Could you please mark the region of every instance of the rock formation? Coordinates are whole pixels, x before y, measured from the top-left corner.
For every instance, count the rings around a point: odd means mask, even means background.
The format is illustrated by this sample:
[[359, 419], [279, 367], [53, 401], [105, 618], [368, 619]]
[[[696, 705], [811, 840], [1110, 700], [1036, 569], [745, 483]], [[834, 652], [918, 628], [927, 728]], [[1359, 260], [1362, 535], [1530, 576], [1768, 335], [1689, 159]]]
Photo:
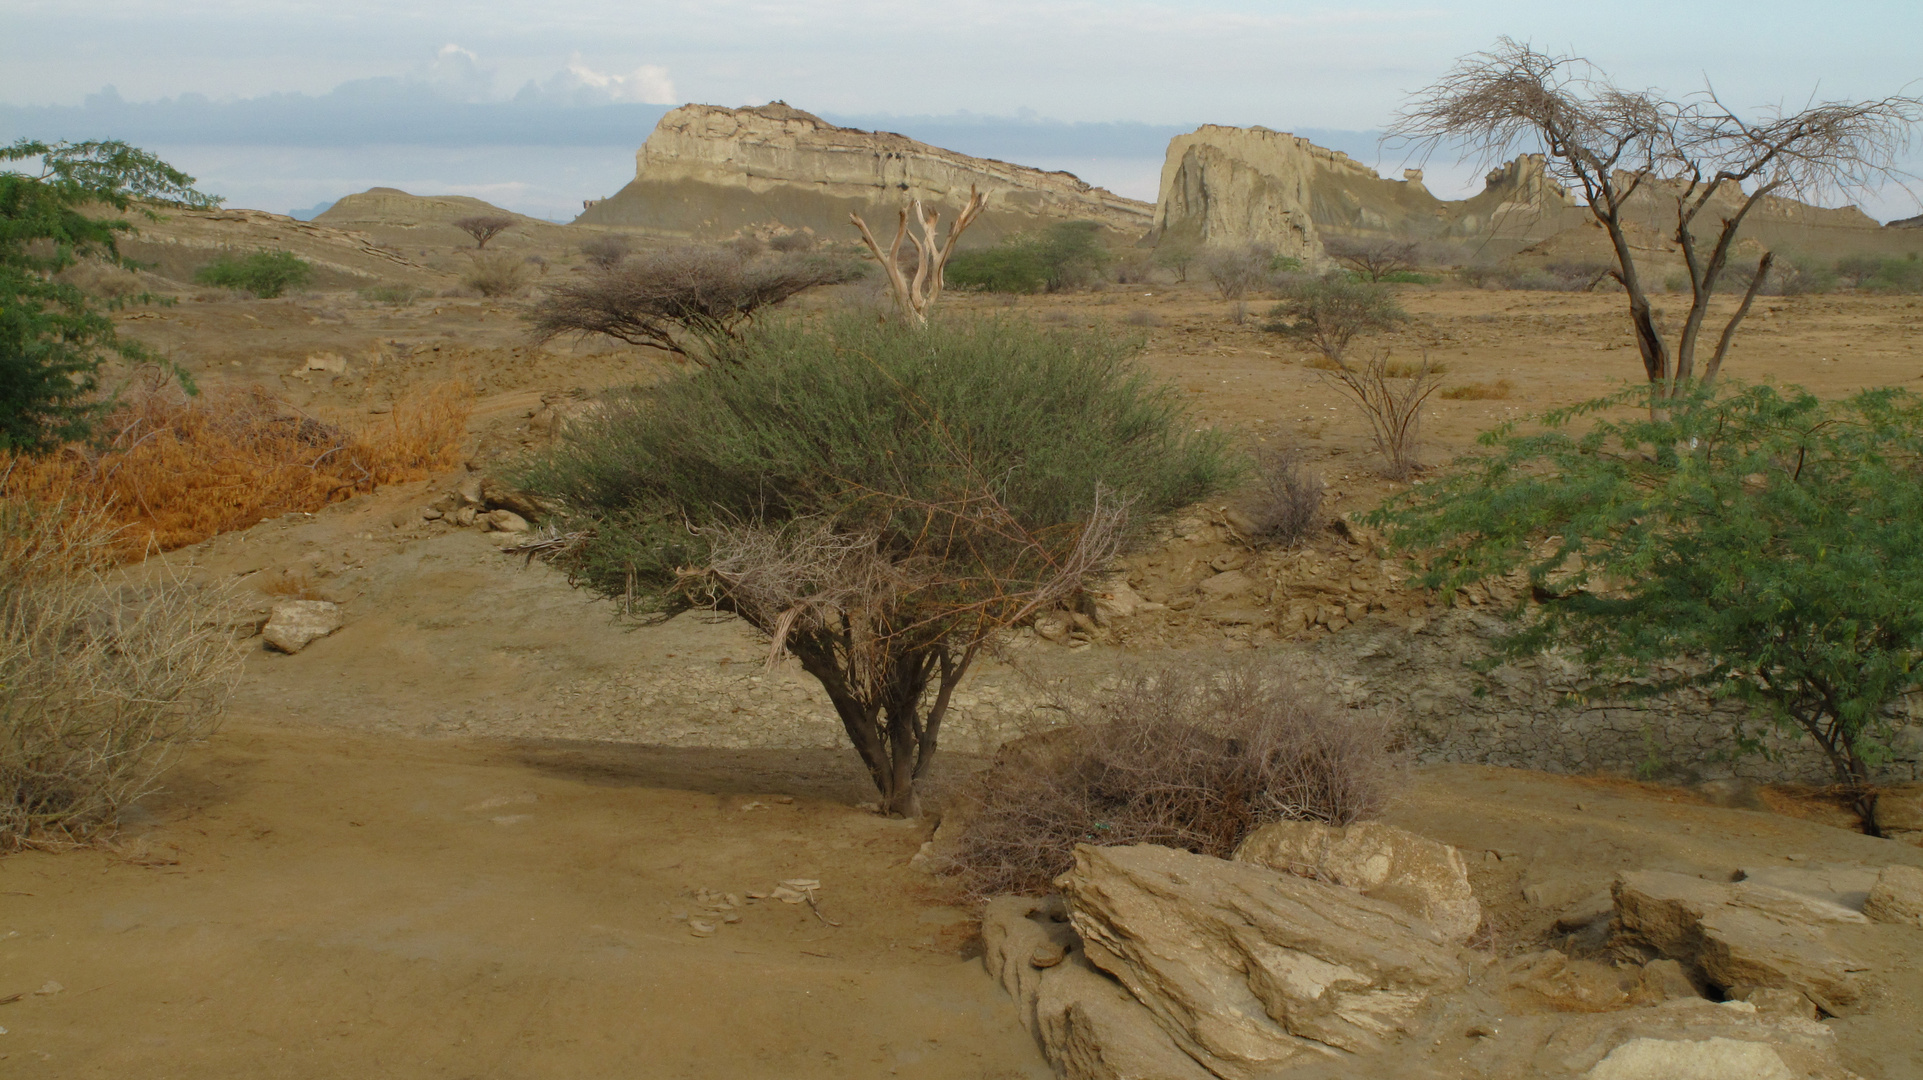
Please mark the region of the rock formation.
[[1093, 220], [1131, 242], [1147, 231], [1153, 208], [1087, 184], [1074, 176], [960, 154], [895, 134], [842, 128], [777, 101], [758, 108], [733, 109], [697, 104], [674, 109], [660, 121], [637, 155], [636, 178], [615, 195], [590, 205], [575, 224], [641, 229], [679, 237], [721, 239], [744, 232], [769, 235], [799, 230], [830, 238], [855, 239], [848, 213], [860, 212], [877, 232], [891, 235], [898, 210], [917, 197], [949, 219], [966, 201], [971, 184], [983, 191], [988, 205], [967, 239], [974, 246], [1055, 221]]
[[1153, 224], [1153, 240], [1178, 240], [1210, 246], [1267, 245], [1282, 254], [1313, 261], [1320, 259], [1322, 239], [1333, 235], [1407, 238], [1508, 240], [1518, 244], [1546, 236], [1567, 226], [1575, 201], [1545, 175], [1541, 158], [1524, 156], [1489, 174], [1484, 193], [1465, 201], [1439, 200], [1423, 186], [1420, 170], [1407, 170], [1404, 180], [1389, 180], [1344, 153], [1329, 150], [1290, 134], [1259, 127], [1245, 128], [1206, 125], [1171, 141], [1163, 170]]
[[[1548, 175], [1541, 155], [1523, 155], [1486, 174], [1484, 191], [1464, 201], [1439, 200], [1423, 186], [1421, 170], [1405, 170], [1403, 180], [1387, 179], [1347, 155], [1270, 128], [1206, 125], [1171, 141], [1163, 169], [1151, 237], [1219, 247], [1259, 244], [1312, 263], [1321, 258], [1323, 240], [1334, 237], [1474, 243], [1481, 255], [1506, 255], [1594, 221], [1576, 196]], [[1889, 234], [1857, 207], [1823, 208], [1771, 195], [1753, 208], [1740, 234], [1765, 246], [1807, 254], [1891, 250], [1910, 243], [1896, 230]], [[1632, 198], [1625, 216], [1666, 244], [1675, 227], [1677, 186], [1649, 182]], [[1695, 232], [1710, 238], [1737, 201], [1734, 190], [1718, 193], [1699, 221]]]

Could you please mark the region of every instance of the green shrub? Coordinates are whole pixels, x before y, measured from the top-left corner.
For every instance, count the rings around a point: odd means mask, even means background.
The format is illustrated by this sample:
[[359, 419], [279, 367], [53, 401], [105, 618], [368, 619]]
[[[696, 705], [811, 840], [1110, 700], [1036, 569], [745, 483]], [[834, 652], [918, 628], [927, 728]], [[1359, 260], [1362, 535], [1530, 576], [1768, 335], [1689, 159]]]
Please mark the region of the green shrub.
[[[1842, 401], [1825, 401], [1797, 387], [1723, 387], [1715, 393], [1696, 387], [1659, 402], [1658, 416], [1617, 419], [1621, 405], [1649, 405], [1651, 391], [1641, 387], [1550, 414], [1537, 430], [1498, 429], [1482, 439], [1488, 450], [1457, 465], [1453, 475], [1410, 492], [1373, 516], [1399, 545], [1426, 553], [1425, 586], [1448, 590], [1521, 570], [1531, 579], [1521, 597], [1538, 599], [1507, 644], [1511, 655], [1531, 655], [1548, 644], [1566, 644], [1584, 660], [1635, 678], [1647, 694], [1689, 686], [1756, 704], [1773, 727], [1808, 738], [1831, 765], [1835, 779], [1854, 794], [1867, 831], [1876, 832], [1874, 774], [1889, 758], [1896, 731], [1890, 711], [1923, 674], [1923, 398], [1895, 388], [1868, 389]], [[1731, 750], [1760, 750], [1758, 732], [1746, 718], [1731, 733]]]
[[1349, 344], [1355, 337], [1388, 330], [1407, 317], [1390, 291], [1381, 285], [1359, 282], [1340, 274], [1318, 279], [1305, 279], [1292, 284], [1290, 298], [1270, 309], [1267, 329], [1301, 338], [1330, 360], [1340, 362]]
[[1839, 260], [1836, 267], [1837, 276], [1853, 287], [1861, 291], [1905, 294], [1923, 292], [1923, 260], [1913, 253], [1904, 258], [1882, 257], [1852, 257]]
[[1443, 279], [1440, 275], [1424, 273], [1416, 271], [1395, 271], [1384, 275], [1379, 280], [1384, 283], [1429, 285], [1438, 283]]
[[[665, 615], [701, 605], [734, 612], [794, 653], [824, 687], [891, 812], [913, 813], [915, 782], [932, 754], [947, 696], [984, 643], [1001, 628], [1076, 595], [1083, 580], [1163, 515], [1218, 488], [1231, 473], [1220, 437], [1193, 429], [1171, 388], [1153, 383], [1131, 361], [1141, 342], [1098, 331], [1044, 331], [1020, 320], [941, 321], [919, 331], [849, 315], [818, 323], [774, 322], [749, 330], [721, 362], [680, 371], [658, 383], [614, 394], [555, 449], [522, 465], [517, 484], [561, 498], [584, 540], [561, 558], [574, 580], [639, 612]], [[923, 699], [935, 679], [941, 691], [932, 704]]]
[[1088, 221], [1072, 221], [1052, 224], [1037, 234], [1027, 234], [1007, 239], [993, 248], [957, 253], [947, 264], [945, 282], [952, 287], [1015, 293], [1054, 292], [1095, 283], [1112, 258], [1100, 241], [1100, 224]]
[[313, 266], [288, 251], [259, 251], [242, 257], [224, 254], [195, 273], [194, 281], [199, 284], [245, 291], [259, 298], [268, 299], [279, 297], [289, 288], [306, 284], [312, 278]]

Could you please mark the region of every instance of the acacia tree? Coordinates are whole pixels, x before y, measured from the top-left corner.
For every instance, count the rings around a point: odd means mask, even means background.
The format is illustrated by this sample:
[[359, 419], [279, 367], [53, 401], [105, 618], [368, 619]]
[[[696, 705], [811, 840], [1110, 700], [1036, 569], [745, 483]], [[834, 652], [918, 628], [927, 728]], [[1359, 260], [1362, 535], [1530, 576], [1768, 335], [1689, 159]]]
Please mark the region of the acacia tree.
[[687, 368], [658, 383], [613, 398], [516, 480], [524, 487], [558, 496], [578, 543], [559, 556], [574, 580], [642, 615], [666, 616], [695, 607], [732, 612], [769, 638], [771, 663], [791, 654], [820, 683], [889, 813], [912, 816], [957, 685], [1004, 628], [1068, 598], [1154, 520], [1219, 488], [1229, 471], [1219, 436], [1192, 429], [1170, 387], [1153, 385], [1132, 364], [1133, 342], [1094, 333], [1046, 332], [1011, 321], [883, 323], [848, 314], [811, 326], [789, 321], [758, 327], [734, 347], [736, 363]]
[[[1651, 419], [1611, 420], [1609, 412], [1657, 388], [1639, 388], [1548, 415], [1540, 433], [1498, 429], [1482, 439], [1491, 450], [1463, 462], [1449, 477], [1407, 493], [1373, 515], [1399, 546], [1427, 554], [1423, 585], [1449, 590], [1524, 568], [1534, 588], [1519, 601], [1520, 630], [1505, 643], [1512, 654], [1528, 655], [1553, 642], [1571, 645], [1588, 662], [1637, 678], [1651, 694], [1691, 685], [1758, 704], [1769, 720], [1810, 740], [1855, 802], [1867, 832], [1878, 833], [1874, 773], [1889, 756], [1894, 704], [1923, 678], [1923, 397], [1886, 387], [1828, 403], [1798, 388], [1727, 388], [1721, 395], [1697, 385]], [[1754, 730], [1734, 732], [1739, 749], [1762, 749]]]
[[[1743, 319], [1774, 263], [1774, 252], [1764, 251], [1738, 308], [1724, 321], [1708, 360], [1698, 369], [1699, 346], [1713, 297], [1745, 220], [1767, 197], [1778, 196], [1813, 202], [1894, 179], [1923, 108], [1923, 99], [1903, 95], [1864, 101], [1827, 101], [1793, 112], [1764, 108], [1747, 117], [1729, 108], [1710, 90], [1678, 99], [1654, 90], [1625, 90], [1579, 57], [1548, 55], [1504, 37], [1493, 51], [1466, 56], [1446, 77], [1416, 94], [1389, 130], [1424, 152], [1463, 145], [1487, 164], [1527, 150], [1542, 153], [1550, 176], [1579, 192], [1612, 245], [1617, 265], [1610, 275], [1622, 285], [1647, 380], [1655, 389], [1650, 406], [1658, 412], [1695, 380], [1714, 381]], [[1691, 304], [1672, 344], [1662, 333], [1625, 229], [1633, 200], [1649, 200], [1664, 208], [1665, 227], [1680, 250], [1691, 286]]]
[[1419, 246], [1409, 241], [1375, 240], [1371, 241], [1340, 238], [1332, 238], [1324, 242], [1326, 252], [1340, 264], [1371, 283], [1378, 283], [1395, 274], [1413, 271], [1418, 267]]
[[119, 254], [117, 240], [136, 226], [129, 220], [82, 210], [103, 207], [156, 219], [155, 206], [207, 208], [220, 201], [193, 188], [194, 179], [148, 153], [118, 141], [56, 142], [21, 140], [0, 149], [0, 164], [40, 160], [37, 172], [0, 169], [0, 449], [42, 450], [89, 433], [102, 405], [96, 399], [99, 368], [110, 354], [135, 362], [165, 363], [141, 346], [118, 335], [110, 318], [78, 288], [53, 276], [85, 257], [97, 258], [131, 269], [137, 265]]
[[753, 259], [731, 248], [687, 248], [653, 252], [587, 268], [580, 276], [553, 287], [534, 307], [531, 318], [537, 343], [566, 335], [610, 337], [633, 345], [651, 346], [701, 364], [726, 358], [746, 325], [758, 312], [811, 288], [845, 282], [861, 276], [858, 264], [822, 255], [782, 254]]
[[489, 241], [517, 223], [513, 217], [494, 215], [475, 215], [456, 220], [452, 223], [454, 227], [467, 233], [475, 239], [477, 250], [483, 250]]

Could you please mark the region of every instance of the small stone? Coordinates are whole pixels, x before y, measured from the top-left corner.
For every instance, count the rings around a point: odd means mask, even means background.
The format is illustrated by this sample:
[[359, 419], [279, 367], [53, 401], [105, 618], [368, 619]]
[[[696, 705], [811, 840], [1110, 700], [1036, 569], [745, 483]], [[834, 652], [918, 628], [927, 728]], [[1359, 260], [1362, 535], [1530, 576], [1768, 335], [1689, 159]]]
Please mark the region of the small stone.
[[311, 643], [336, 631], [344, 622], [338, 605], [328, 601], [310, 600], [292, 600], [275, 604], [261, 635], [269, 648], [288, 654], [297, 653]]
[[1053, 941], [1036, 946], [1029, 956], [1029, 964], [1036, 969], [1046, 969], [1054, 967], [1062, 963], [1067, 954], [1065, 947], [1058, 942]]
[[529, 521], [513, 511], [504, 509], [498, 509], [487, 512], [486, 518], [487, 525], [494, 531], [513, 534], [526, 533], [530, 528]]
[[1256, 581], [1239, 570], [1229, 570], [1203, 581], [1199, 586], [1200, 591], [1212, 598], [1228, 598], [1244, 595], [1256, 589]]
[[1233, 550], [1217, 556], [1210, 560], [1210, 566], [1219, 573], [1228, 571], [1239, 570], [1248, 563], [1248, 554], [1240, 550]]
[[717, 929], [713, 923], [697, 919], [689, 919], [689, 926], [690, 932], [693, 936], [704, 937], [712, 936]]
[[441, 519], [444, 515], [442, 511], [432, 506], [425, 506], [419, 509], [419, 517], [429, 521]]
[[485, 502], [482, 477], [478, 475], [468, 475], [453, 490], [452, 494], [467, 508], [481, 508], [485, 506]]
[[465, 528], [473, 525], [477, 517], [477, 510], [471, 506], [462, 506], [447, 517], [455, 526]]

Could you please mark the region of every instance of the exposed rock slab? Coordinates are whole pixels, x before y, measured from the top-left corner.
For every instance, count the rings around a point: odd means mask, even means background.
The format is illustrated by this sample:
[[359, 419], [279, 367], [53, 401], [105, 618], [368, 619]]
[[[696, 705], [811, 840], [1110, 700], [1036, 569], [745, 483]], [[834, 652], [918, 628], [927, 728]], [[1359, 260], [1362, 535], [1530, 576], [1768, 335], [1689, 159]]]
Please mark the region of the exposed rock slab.
[[1153, 845], [1103, 848], [1078, 847], [1075, 868], [1058, 880], [1091, 963], [1119, 979], [1188, 1053], [1226, 1080], [1252, 1080], [1304, 1054], [1367, 1051], [1402, 1027], [1433, 993], [1462, 986], [1466, 972], [1454, 949], [1432, 926], [1397, 907], [1341, 887], [1242, 862], [1228, 862]]
[[848, 240], [856, 239], [847, 215], [860, 212], [885, 245], [892, 233], [898, 211], [916, 197], [950, 218], [966, 201], [971, 185], [983, 192], [987, 207], [965, 240], [977, 244], [1056, 221], [1093, 220], [1132, 242], [1148, 230], [1153, 207], [1082, 182], [1072, 175], [968, 156], [892, 133], [844, 128], [778, 101], [761, 107], [736, 109], [693, 103], [663, 116], [637, 155], [636, 178], [620, 192], [587, 208], [575, 224], [639, 228], [680, 236], [718, 238], [744, 231], [774, 233], [801, 231]]
[[343, 617], [338, 605], [328, 601], [310, 600], [292, 600], [276, 603], [262, 633], [266, 645], [275, 650], [290, 654], [297, 653], [314, 641], [333, 633], [343, 624]]
[[1855, 973], [1867, 967], [1832, 940], [1824, 924], [1866, 923], [1864, 915], [1833, 903], [1748, 882], [1722, 883], [1662, 871], [1641, 871], [1624, 874], [1613, 890], [1622, 934], [1626, 943], [1645, 943], [1661, 954], [1681, 961], [1704, 981], [1724, 988], [1754, 986], [1795, 989], [1832, 1014], [1855, 1002], [1862, 993]]
[[1057, 920], [1060, 904], [1020, 897], [1001, 897], [990, 902], [983, 918], [984, 964], [1016, 1001], [1024, 1026], [1036, 1037], [1050, 1063], [1068, 1080], [1211, 1080], [1211, 1075], [1177, 1046], [1145, 1008], [1114, 980], [1090, 966], [1069, 923]]
[[1474, 896], [1462, 856], [1450, 846], [1386, 824], [1362, 821], [1342, 828], [1305, 820], [1264, 825], [1249, 835], [1235, 853], [1235, 859], [1302, 876], [1328, 881], [1395, 905], [1431, 923], [1447, 941], [1466, 942], [1481, 923], [1481, 909]]
[[1874, 921], [1923, 927], [1923, 869], [1910, 866], [1889, 866], [1882, 869], [1868, 892], [1863, 910], [1865, 915]]

